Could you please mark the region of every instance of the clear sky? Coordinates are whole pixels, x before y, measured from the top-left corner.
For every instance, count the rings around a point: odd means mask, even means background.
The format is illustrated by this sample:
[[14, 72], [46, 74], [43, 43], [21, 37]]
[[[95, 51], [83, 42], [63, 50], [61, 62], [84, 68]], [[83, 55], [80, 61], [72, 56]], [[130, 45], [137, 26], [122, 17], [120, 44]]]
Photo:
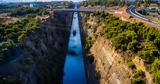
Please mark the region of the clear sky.
[[[27, 2], [36, 1], [37, 0], [33, 0], [0, 0], [0, 1], [11, 2], [16, 2], [23, 1]], [[38, 0], [37, 1], [75, 1], [73, 2], [85, 1], [83, 0]]]

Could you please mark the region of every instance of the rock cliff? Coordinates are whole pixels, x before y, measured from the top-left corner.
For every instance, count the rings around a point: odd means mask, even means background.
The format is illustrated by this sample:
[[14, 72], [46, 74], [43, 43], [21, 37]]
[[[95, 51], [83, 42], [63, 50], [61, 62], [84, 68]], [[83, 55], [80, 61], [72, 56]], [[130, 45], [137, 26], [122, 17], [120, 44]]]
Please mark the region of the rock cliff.
[[[116, 51], [112, 45], [112, 43], [110, 39], [106, 39], [105, 37], [100, 34], [100, 30], [104, 28], [103, 24], [99, 26], [97, 26], [96, 19], [97, 21], [97, 17], [92, 17], [92, 14], [81, 14], [82, 18], [82, 23], [84, 30], [84, 34], [86, 38], [85, 45], [85, 57], [87, 76], [88, 80], [88, 84], [131, 84], [133, 78], [135, 74], [135, 70], [130, 69], [128, 66], [128, 58], [126, 58], [131, 55], [122, 52]], [[137, 69], [141, 69], [145, 67], [144, 66], [140, 68], [137, 65], [143, 65], [139, 62], [133, 60], [134, 63], [136, 64]], [[149, 74], [146, 81], [146, 84], [148, 80], [148, 78], [151, 80], [150, 78]], [[152, 82], [150, 81], [148, 84], [152, 84]], [[145, 71], [145, 75], [147, 76], [146, 73]], [[124, 57], [125, 55], [126, 57]], [[138, 62], [136, 63], [134, 62]]]
[[60, 84], [62, 80], [61, 80], [63, 76], [63, 70], [65, 59], [68, 42], [69, 33], [70, 29], [71, 21], [71, 14], [67, 13], [68, 17], [63, 17], [67, 14], [63, 13], [62, 13], [58, 14], [58, 13], [52, 17], [42, 25], [40, 29], [35, 33], [27, 38], [24, 45], [25, 51], [24, 55], [25, 59], [23, 62], [24, 64], [23, 68], [25, 69], [24, 65], [25, 66], [29, 66], [28, 72], [26, 73], [23, 71], [21, 75], [24, 75], [22, 79], [26, 79], [26, 77], [30, 78], [28, 79], [30, 83], [26, 83], [29, 84], [36, 84], [32, 81], [34, 81], [34, 78], [38, 80], [37, 83], [38, 84]]
[[[95, 70], [99, 73], [99, 80], [96, 81], [100, 83], [98, 84], [129, 84], [131, 83], [130, 78], [132, 75], [132, 74], [128, 68], [128, 67], [125, 63], [123, 57], [115, 51], [114, 50], [110, 45], [110, 41], [105, 39], [106, 38], [100, 37], [94, 42], [94, 43], [91, 49], [91, 53], [92, 53], [94, 57], [94, 61], [93, 63], [89, 63], [88, 68], [88, 72], [92, 71], [93, 70], [92, 66], [95, 66]], [[89, 74], [89, 79], [91, 75], [92, 77], [93, 75], [94, 74]], [[93, 80], [92, 78], [91, 80]]]
[[32, 32], [28, 34], [21, 48], [21, 52], [18, 57], [14, 60], [2, 66], [0, 66], [0, 71], [3, 73], [0, 73], [0, 75], [9, 76], [7, 75], [17, 76], [22, 82], [22, 84], [61, 84], [62, 82], [61, 83], [63, 76], [63, 70], [66, 54], [68, 44], [68, 40], [69, 36], [71, 23], [72, 19], [72, 13], [58, 12], [52, 15], [44, 22], [43, 22], [37, 30]]

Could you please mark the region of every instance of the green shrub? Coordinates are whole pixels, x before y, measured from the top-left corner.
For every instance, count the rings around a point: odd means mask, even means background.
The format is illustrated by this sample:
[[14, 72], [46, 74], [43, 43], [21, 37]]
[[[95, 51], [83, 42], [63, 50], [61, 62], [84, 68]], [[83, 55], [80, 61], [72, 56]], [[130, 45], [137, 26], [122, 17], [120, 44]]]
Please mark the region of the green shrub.
[[30, 68], [28, 64], [23, 64], [22, 69], [23, 72], [26, 73], [30, 70]]
[[136, 68], [135, 64], [131, 61], [128, 62], [128, 67], [132, 69], [135, 69]]
[[20, 21], [15, 22], [17, 23], [5, 24], [0, 24], [0, 63], [6, 62], [5, 61], [4, 59], [8, 56], [12, 56], [14, 49], [19, 46], [20, 48], [20, 46], [23, 42], [28, 33], [30, 33], [36, 30], [39, 26], [41, 22], [39, 20], [31, 18], [27, 18], [23, 19]]
[[90, 49], [92, 46], [93, 42], [91, 37], [87, 37], [85, 41], [85, 47], [86, 49]]
[[136, 79], [137, 78], [140, 77], [144, 78], [142, 77], [145, 77], [145, 72], [141, 70], [137, 70], [135, 74]]
[[144, 71], [140, 70], [137, 70], [135, 73], [134, 78], [132, 80], [132, 84], [145, 84], [145, 82], [143, 78], [145, 77], [145, 75]]
[[102, 12], [99, 12], [92, 14], [98, 17], [97, 23], [99, 23], [103, 22], [105, 25], [105, 27], [101, 31], [101, 35], [103, 35], [107, 38], [112, 40], [113, 46], [117, 49], [121, 50], [122, 51], [132, 51], [132, 52], [137, 54], [142, 57], [145, 61], [147, 63], [151, 63], [155, 60], [154, 59], [160, 56], [160, 37], [160, 32], [159, 32], [156, 30], [148, 27], [143, 24], [142, 22], [138, 23], [131, 23], [119, 20], [119, 19], [110, 14]]
[[126, 51], [129, 43], [136, 39], [137, 38], [137, 34], [136, 36], [135, 32], [131, 31], [127, 31], [122, 33], [121, 33], [116, 37], [112, 39], [113, 45], [114, 45], [116, 49], [121, 49], [122, 51]]
[[152, 72], [156, 72], [160, 70], [160, 60], [156, 58], [152, 64], [151, 63], [151, 68]]
[[160, 71], [158, 71], [154, 73], [154, 77], [153, 77], [155, 84], [160, 84]]
[[133, 78], [131, 83], [134, 84], [145, 84], [142, 78], [138, 77], [139, 78]]
[[19, 8], [12, 10], [10, 14], [8, 15], [13, 16], [24, 16], [28, 14], [34, 14], [41, 15], [45, 15], [49, 13], [43, 8], [39, 8], [29, 7], [19, 7]]
[[129, 16], [129, 19], [133, 18], [133, 16]]
[[10, 76], [1, 76], [0, 79], [0, 84], [22, 84], [20, 79], [18, 77]]
[[133, 41], [128, 43], [127, 49], [131, 51], [136, 52], [138, 51], [138, 46], [139, 44], [137, 40], [133, 40]]

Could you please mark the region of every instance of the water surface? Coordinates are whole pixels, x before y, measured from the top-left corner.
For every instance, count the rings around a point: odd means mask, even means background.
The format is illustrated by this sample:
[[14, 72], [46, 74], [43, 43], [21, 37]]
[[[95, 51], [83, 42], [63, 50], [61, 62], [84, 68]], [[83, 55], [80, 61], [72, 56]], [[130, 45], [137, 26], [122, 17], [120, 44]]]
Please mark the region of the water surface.
[[64, 69], [63, 84], [86, 84], [86, 81], [85, 72], [83, 59], [82, 48], [80, 33], [79, 25], [78, 14], [77, 12], [74, 12], [72, 25], [71, 30], [70, 36], [69, 40], [68, 51], [65, 63]]

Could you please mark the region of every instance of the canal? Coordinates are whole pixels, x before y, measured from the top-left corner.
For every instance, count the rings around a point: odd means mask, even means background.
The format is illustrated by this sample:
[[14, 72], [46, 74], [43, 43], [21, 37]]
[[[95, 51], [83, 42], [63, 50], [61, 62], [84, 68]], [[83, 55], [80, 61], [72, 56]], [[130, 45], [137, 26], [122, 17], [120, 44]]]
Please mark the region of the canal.
[[69, 41], [68, 47], [68, 51], [65, 62], [64, 69], [63, 84], [86, 84], [85, 70], [84, 66], [84, 62], [82, 50], [82, 46], [80, 32], [79, 21], [78, 16], [78, 12], [74, 12], [73, 17], [73, 19], [71, 29]]

